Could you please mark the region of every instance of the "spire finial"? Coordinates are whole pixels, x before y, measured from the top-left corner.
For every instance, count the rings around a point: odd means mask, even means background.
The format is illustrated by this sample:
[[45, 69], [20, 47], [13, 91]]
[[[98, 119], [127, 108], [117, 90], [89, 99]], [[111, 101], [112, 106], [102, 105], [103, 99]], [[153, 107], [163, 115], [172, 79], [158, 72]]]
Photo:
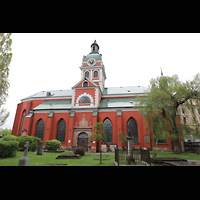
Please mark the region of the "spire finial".
[[160, 67], [161, 71], [161, 76], [163, 76], [162, 67]]

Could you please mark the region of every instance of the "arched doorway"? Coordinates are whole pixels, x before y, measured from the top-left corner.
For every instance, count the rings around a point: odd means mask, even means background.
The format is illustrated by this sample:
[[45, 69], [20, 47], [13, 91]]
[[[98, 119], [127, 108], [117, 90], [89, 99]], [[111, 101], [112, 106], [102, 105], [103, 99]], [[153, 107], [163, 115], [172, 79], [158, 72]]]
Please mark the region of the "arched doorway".
[[83, 146], [86, 150], [87, 152], [88, 150], [88, 137], [87, 133], [83, 132], [81, 132], [78, 136], [78, 140], [77, 145], [79, 146]]

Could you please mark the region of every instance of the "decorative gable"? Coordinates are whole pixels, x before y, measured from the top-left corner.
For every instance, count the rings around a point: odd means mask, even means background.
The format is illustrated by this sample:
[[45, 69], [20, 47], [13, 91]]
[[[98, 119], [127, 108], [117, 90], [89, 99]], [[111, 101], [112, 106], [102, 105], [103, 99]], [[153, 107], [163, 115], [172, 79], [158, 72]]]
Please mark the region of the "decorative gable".
[[84, 79], [80, 79], [82, 80], [80, 81], [72, 87], [72, 89], [76, 88], [85, 87], [94, 87], [99, 86], [92, 81], [86, 77], [82, 78]]

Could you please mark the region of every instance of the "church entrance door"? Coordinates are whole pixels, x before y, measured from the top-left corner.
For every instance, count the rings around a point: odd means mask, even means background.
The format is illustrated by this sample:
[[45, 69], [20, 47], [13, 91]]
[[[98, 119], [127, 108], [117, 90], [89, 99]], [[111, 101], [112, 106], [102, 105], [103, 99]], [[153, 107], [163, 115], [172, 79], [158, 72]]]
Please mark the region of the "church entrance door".
[[87, 152], [88, 150], [88, 136], [85, 132], [81, 132], [78, 136], [78, 144], [77, 142], [78, 146], [83, 146], [86, 150]]

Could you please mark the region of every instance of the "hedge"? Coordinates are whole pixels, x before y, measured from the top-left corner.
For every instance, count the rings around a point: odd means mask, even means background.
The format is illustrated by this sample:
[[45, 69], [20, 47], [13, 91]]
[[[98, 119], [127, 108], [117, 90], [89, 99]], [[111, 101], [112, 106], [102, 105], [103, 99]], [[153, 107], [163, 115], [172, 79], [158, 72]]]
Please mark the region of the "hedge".
[[20, 151], [24, 151], [25, 147], [24, 146], [28, 140], [30, 146], [29, 149], [29, 150], [34, 151], [36, 150], [38, 145], [41, 140], [40, 138], [32, 136], [27, 136], [27, 135], [16, 137], [18, 136], [11, 135], [9, 136], [5, 136], [0, 140], [5, 141], [18, 141], [19, 143], [19, 149]]
[[59, 150], [61, 146], [61, 142], [59, 140], [55, 139], [53, 140], [47, 140], [45, 143], [45, 149], [50, 150], [54, 150], [55, 152], [58, 148]]
[[0, 140], [0, 156], [1, 158], [12, 157], [16, 156], [17, 151], [19, 146], [19, 142], [17, 141], [6, 141]]

